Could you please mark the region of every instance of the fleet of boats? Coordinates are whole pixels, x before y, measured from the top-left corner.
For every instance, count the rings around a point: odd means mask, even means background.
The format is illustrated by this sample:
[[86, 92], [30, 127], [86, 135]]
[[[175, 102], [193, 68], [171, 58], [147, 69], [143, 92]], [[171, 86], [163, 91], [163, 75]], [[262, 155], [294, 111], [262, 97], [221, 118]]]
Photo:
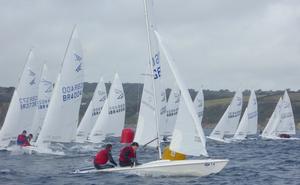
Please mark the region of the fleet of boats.
[[[201, 124], [204, 110], [204, 98], [202, 88], [198, 93], [193, 102], [174, 60], [169, 53], [155, 25], [152, 14], [152, 5], [149, 1], [144, 0], [148, 40], [148, 63], [145, 63], [146, 71], [144, 78], [144, 84], [134, 141], [144, 146], [158, 148], [156, 160], [133, 167], [120, 167], [98, 170], [94, 169], [84, 170], [77, 170], [76, 173], [115, 172], [154, 175], [204, 176], [220, 172], [230, 160], [226, 159], [216, 159], [210, 158], [206, 147], [206, 139], [210, 139], [219, 142], [227, 143], [245, 140], [252, 135], [257, 135], [258, 113], [257, 99], [254, 90], [251, 91], [247, 106], [241, 119], [243, 100], [242, 90], [237, 90], [230, 104], [214, 129], [206, 138]], [[51, 82], [46, 65], [42, 65], [34, 56], [34, 51], [30, 50], [25, 67], [13, 95], [4, 123], [0, 132], [0, 149], [8, 149], [15, 142], [17, 135], [27, 129], [34, 137], [32, 146], [23, 147], [25, 151], [30, 152], [63, 155], [63, 151], [54, 151], [50, 146], [56, 143], [102, 143], [108, 137], [119, 137], [125, 124], [125, 95], [119, 75], [116, 73], [108, 93], [104, 81], [101, 77], [92, 99], [79, 125], [79, 111], [83, 93], [84, 71], [84, 62], [83, 53], [76, 25], [70, 37], [57, 79], [55, 83]], [[287, 91], [279, 100], [273, 113], [261, 135], [262, 139], [296, 139], [291, 136], [296, 134], [292, 107]], [[194, 157], [184, 160], [167, 160], [162, 158], [162, 142], [169, 142], [171, 151]], [[167, 102], [166, 93], [166, 87], [163, 87], [164, 70], [162, 66], [163, 61], [169, 69], [175, 80], [177, 88], [172, 89]]]

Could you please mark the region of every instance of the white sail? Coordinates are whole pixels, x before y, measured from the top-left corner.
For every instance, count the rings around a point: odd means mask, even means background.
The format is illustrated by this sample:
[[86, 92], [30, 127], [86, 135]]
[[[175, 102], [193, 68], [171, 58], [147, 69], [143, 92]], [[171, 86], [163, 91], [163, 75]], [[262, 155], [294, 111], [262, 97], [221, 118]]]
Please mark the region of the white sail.
[[277, 136], [278, 135], [283, 134], [287, 134], [292, 135], [296, 134], [294, 117], [292, 108], [289, 96], [288, 95], [287, 91], [286, 90], [282, 99], [282, 106], [280, 116], [281, 120], [276, 129]]
[[75, 26], [74, 28], [66, 52], [62, 65], [60, 74], [58, 76], [51, 99], [44, 123], [42, 127], [41, 131], [37, 140], [37, 144], [38, 146], [45, 142], [70, 142], [75, 140], [79, 114], [79, 110], [82, 96], [83, 85], [84, 77], [82, 48], [79, 40], [77, 30]]
[[238, 140], [242, 140], [246, 138], [247, 134], [249, 121], [248, 118], [248, 108], [246, 108], [243, 115], [239, 125], [233, 137], [233, 139]]
[[258, 108], [256, 95], [254, 90], [252, 90], [249, 98], [248, 107], [248, 126], [247, 133], [248, 135], [252, 135], [257, 134], [258, 115]]
[[107, 136], [113, 136], [117, 137], [120, 136], [125, 123], [125, 97], [124, 92], [121, 81], [120, 80], [118, 74], [116, 74], [113, 82], [110, 88], [109, 94], [107, 99], [104, 104], [103, 108], [89, 136], [89, 141], [93, 143], [97, 143], [102, 142], [105, 138]]
[[233, 139], [240, 140], [242, 140], [246, 138], [247, 134], [256, 134], [257, 132], [257, 118], [258, 120], [257, 113], [257, 103], [256, 96], [254, 91], [251, 91], [251, 95], [250, 95], [247, 108], [246, 108], [242, 118], [238, 127], [233, 137]]
[[18, 135], [24, 130], [29, 130], [31, 126], [36, 108], [38, 96], [38, 87], [40, 76], [42, 64], [38, 61], [36, 59], [34, 55], [32, 49], [29, 53], [25, 67], [19, 80], [19, 83], [15, 90], [3, 125], [0, 134], [0, 147], [6, 147], [9, 145], [10, 141], [15, 140]]
[[156, 122], [155, 115], [155, 108], [153, 87], [152, 80], [153, 78], [149, 71], [151, 70], [147, 70], [146, 74], [150, 74], [149, 75], [145, 75], [144, 82], [143, 90], [140, 108], [138, 120], [135, 135], [134, 141], [139, 143], [141, 145], [146, 145], [152, 147], [158, 147], [157, 142], [153, 142], [157, 139], [157, 128], [155, 122]]
[[234, 97], [231, 102], [226, 111], [214, 129], [209, 136], [209, 138], [219, 140], [219, 139], [223, 139], [225, 135], [233, 135], [235, 132], [237, 128], [239, 121], [241, 113], [242, 105], [242, 95], [241, 91], [237, 91]]
[[169, 98], [167, 103], [166, 114], [166, 122], [161, 124], [160, 131], [161, 135], [166, 136], [170, 136], [172, 133], [175, 125], [178, 112], [180, 99], [180, 91], [175, 89], [173, 89], [170, 93]]
[[104, 83], [102, 78], [101, 78], [96, 88], [92, 99], [80, 123], [78, 129], [77, 127], [76, 142], [82, 143], [87, 140], [88, 137], [98, 117], [99, 116], [104, 104], [107, 97], [105, 84]]
[[145, 8], [150, 8], [150, 12], [145, 10], [146, 16], [146, 23], [148, 35], [149, 62], [147, 71], [151, 78], [145, 77], [144, 87], [140, 109], [139, 118], [135, 138], [134, 140], [142, 145], [155, 146], [153, 147], [159, 146], [160, 134], [159, 128], [165, 124], [166, 118], [166, 93], [164, 88], [161, 88], [162, 73], [161, 64], [161, 60], [157, 38], [155, 37], [154, 32], [155, 27], [151, 13], [152, 13], [152, 5], [149, 6], [149, 2], [145, 0]]
[[280, 122], [280, 113], [282, 105], [282, 99], [281, 96], [276, 106], [274, 111], [271, 116], [267, 124], [262, 133], [262, 137], [265, 138], [272, 138], [276, 137], [276, 130], [277, 126]]
[[195, 105], [197, 115], [199, 119], [199, 123], [201, 124], [203, 116], [204, 106], [204, 98], [203, 91], [202, 89], [200, 90], [199, 91], [194, 100], [194, 107]]
[[181, 96], [179, 106], [179, 110], [174, 130], [173, 131], [170, 147], [171, 150], [177, 152], [182, 153], [188, 155], [197, 156], [201, 155], [208, 156], [206, 149], [206, 142], [203, 130], [200, 123], [193, 103], [190, 95], [187, 88], [181, 78], [175, 64], [165, 48], [159, 35], [158, 32], [155, 31], [156, 36], [158, 39], [160, 46], [166, 57], [171, 70], [176, 80], [178, 86], [181, 92]]
[[41, 79], [39, 84], [38, 97], [37, 108], [34, 116], [33, 123], [30, 130], [30, 133], [33, 134], [33, 140], [37, 140], [37, 136], [40, 131], [46, 115], [48, 108], [50, 100], [52, 93], [53, 88], [53, 84], [50, 79], [50, 74], [46, 65], [44, 63]]

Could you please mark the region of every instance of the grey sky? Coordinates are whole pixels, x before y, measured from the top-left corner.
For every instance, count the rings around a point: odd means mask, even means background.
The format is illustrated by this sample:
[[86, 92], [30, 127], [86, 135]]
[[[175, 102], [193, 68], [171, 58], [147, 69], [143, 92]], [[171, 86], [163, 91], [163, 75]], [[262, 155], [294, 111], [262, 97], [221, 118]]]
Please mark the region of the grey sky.
[[[203, 88], [215, 89], [226, 88], [234, 90], [238, 88], [271, 89], [281, 89], [285, 88], [300, 89], [300, 0], [250, 0], [246, 1], [234, 0], [155, 0], [155, 14], [158, 30], [165, 41], [188, 87], [199, 89], [203, 84]], [[59, 68], [73, 25], [78, 23], [78, 32], [83, 45], [86, 74], [86, 82], [96, 82], [102, 75], [107, 82], [112, 80], [114, 72], [118, 71], [123, 82], [143, 82], [143, 77], [139, 74], [144, 72], [148, 58], [147, 47], [147, 41], [142, 0], [8, 0], [0, 0], [0, 62], [1, 66], [0, 77], [0, 86], [16, 86], [18, 78], [20, 74], [30, 47], [34, 46], [38, 57], [42, 62], [46, 61], [53, 73], [53, 80]], [[168, 68], [163, 75], [167, 77], [166, 84], [173, 83], [170, 79]]]

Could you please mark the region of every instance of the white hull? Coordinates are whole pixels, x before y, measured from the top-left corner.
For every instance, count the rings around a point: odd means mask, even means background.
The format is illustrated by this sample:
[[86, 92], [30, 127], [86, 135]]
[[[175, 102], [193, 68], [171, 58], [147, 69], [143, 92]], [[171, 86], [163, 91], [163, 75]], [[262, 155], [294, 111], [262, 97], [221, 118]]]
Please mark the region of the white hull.
[[65, 153], [61, 151], [54, 151], [48, 148], [45, 148], [33, 146], [25, 146], [27, 147], [22, 147], [22, 151], [23, 149], [26, 153], [30, 154], [34, 153], [43, 154], [58, 155], [63, 156], [61, 155], [65, 155]]
[[300, 140], [300, 138], [290, 137], [292, 138], [287, 138], [273, 137], [265, 137], [261, 136], [263, 140]]
[[228, 139], [224, 139], [218, 138], [207, 136], [207, 138], [218, 142], [225, 143], [229, 143], [232, 142]]
[[145, 176], [206, 176], [212, 174], [218, 173], [225, 167], [229, 160], [225, 159], [205, 159], [201, 160], [182, 160], [178, 161], [160, 160], [155, 161], [132, 167], [121, 167], [113, 168], [98, 170], [94, 169], [90, 170], [77, 170], [73, 173], [81, 173], [79, 174], [92, 173], [115, 172], [120, 173], [133, 174]]

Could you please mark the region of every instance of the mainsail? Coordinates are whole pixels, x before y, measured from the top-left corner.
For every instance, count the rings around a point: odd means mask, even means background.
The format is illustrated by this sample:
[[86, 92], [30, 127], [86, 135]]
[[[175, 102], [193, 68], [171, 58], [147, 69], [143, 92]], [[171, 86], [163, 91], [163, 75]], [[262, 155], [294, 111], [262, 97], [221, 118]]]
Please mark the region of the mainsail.
[[283, 102], [281, 96], [276, 106], [274, 111], [271, 116], [267, 124], [262, 133], [262, 137], [265, 138], [272, 138], [276, 137], [276, 129], [281, 120], [280, 117], [282, 116], [280, 115], [281, 109]]
[[286, 90], [282, 99], [282, 106], [281, 110], [280, 117], [281, 120], [276, 129], [276, 132], [277, 136], [281, 134], [287, 134], [292, 135], [296, 134], [295, 124], [293, 112], [289, 96], [288, 95], [287, 91]]
[[200, 90], [199, 91], [194, 100], [194, 104], [198, 118], [199, 118], [199, 123], [201, 124], [203, 116], [204, 108], [204, 98], [203, 91], [202, 89]]
[[37, 61], [32, 50], [30, 50], [25, 67], [24, 68], [21, 76], [19, 80], [19, 83], [14, 92], [7, 114], [4, 123], [0, 132], [0, 147], [6, 147], [9, 145], [10, 141], [15, 140], [18, 135], [24, 130], [29, 130], [32, 124], [33, 119], [36, 109], [38, 97], [38, 87], [40, 76], [41, 69], [42, 65], [39, 61]]
[[105, 138], [107, 136], [113, 136], [117, 137], [120, 136], [125, 123], [125, 96], [123, 88], [122, 83], [119, 78], [118, 74], [116, 74], [113, 82], [110, 88], [108, 97], [104, 104], [104, 105], [100, 114], [98, 117], [96, 122], [88, 138], [90, 142], [94, 143], [98, 143], [102, 142]]
[[78, 142], [82, 143], [87, 140], [88, 137], [97, 119], [100, 114], [104, 104], [107, 97], [105, 84], [104, 83], [102, 77], [96, 87], [96, 88], [92, 99], [77, 129], [76, 142]]
[[51, 96], [52, 95], [53, 85], [52, 81], [50, 79], [50, 74], [46, 65], [47, 64], [44, 64], [41, 79], [39, 84], [38, 97], [37, 106], [33, 121], [33, 123], [30, 130], [30, 133], [33, 134], [33, 140], [37, 140], [37, 136], [40, 131], [46, 115], [48, 108]]
[[237, 91], [230, 104], [220, 120], [214, 129], [209, 136], [210, 139], [222, 140], [223, 139], [225, 135], [233, 135], [235, 132], [237, 128], [239, 121], [241, 113], [242, 106], [242, 102], [243, 100], [241, 91]]
[[251, 91], [251, 95], [250, 95], [247, 108], [246, 108], [242, 118], [238, 127], [233, 137], [233, 139], [235, 139], [242, 140], [246, 138], [247, 134], [256, 134], [257, 132], [257, 118], [258, 120], [257, 113], [257, 103], [256, 96], [254, 91]]
[[[149, 1], [145, 1], [146, 24], [147, 28], [148, 38], [149, 62], [148, 67], [146, 71], [150, 76], [145, 76], [144, 86], [142, 98], [136, 132], [135, 138], [134, 140], [142, 145], [146, 145], [155, 147], [160, 145], [160, 134], [159, 129], [162, 124], [166, 121], [166, 93], [164, 88], [161, 88], [162, 73], [161, 64], [161, 59], [160, 55], [158, 42], [154, 34], [155, 27], [153, 18], [152, 13], [152, 5], [149, 5]], [[149, 11], [146, 10], [150, 7]]]
[[79, 114], [79, 110], [81, 102], [83, 86], [84, 77], [82, 48], [81, 46], [76, 27], [74, 27], [63, 61], [60, 73], [58, 76], [53, 92], [49, 106], [42, 129], [37, 140], [37, 144], [38, 146], [45, 142], [70, 142], [75, 140]]
[[174, 90], [171, 90], [167, 104], [166, 111], [166, 122], [161, 124], [160, 131], [161, 135], [165, 136], [169, 136], [172, 135], [172, 134], [175, 124], [176, 121], [179, 108], [180, 96], [180, 91], [176, 89], [172, 89]]

